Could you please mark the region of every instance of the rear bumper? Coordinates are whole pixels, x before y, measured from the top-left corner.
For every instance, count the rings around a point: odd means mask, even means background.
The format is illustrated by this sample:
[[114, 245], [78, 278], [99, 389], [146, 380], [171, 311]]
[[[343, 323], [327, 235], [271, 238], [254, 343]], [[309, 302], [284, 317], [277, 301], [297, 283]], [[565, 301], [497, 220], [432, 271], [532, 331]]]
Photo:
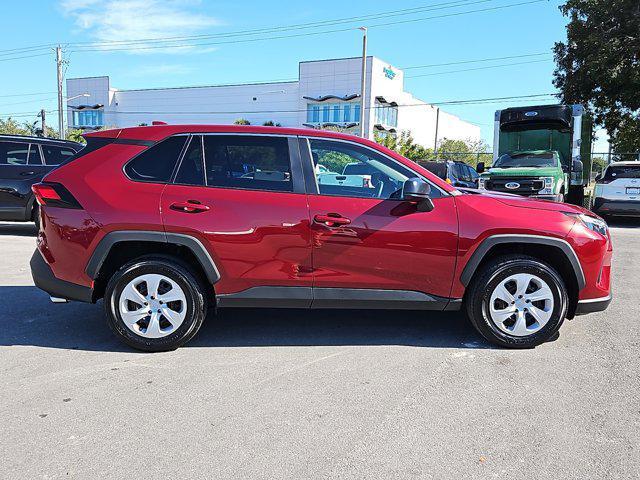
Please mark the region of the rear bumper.
[[632, 216], [640, 216], [640, 201], [635, 200], [611, 200], [599, 197], [595, 197], [592, 210], [599, 215], [609, 215]]
[[576, 310], [575, 315], [583, 315], [591, 313], [603, 311], [607, 309], [612, 300], [612, 296], [611, 294], [606, 297], [599, 298], [579, 301]]
[[56, 278], [50, 267], [45, 261], [37, 248], [31, 258], [30, 265], [33, 279], [36, 286], [50, 295], [50, 296], [65, 299], [91, 303], [92, 299], [93, 293], [91, 288], [72, 283]]

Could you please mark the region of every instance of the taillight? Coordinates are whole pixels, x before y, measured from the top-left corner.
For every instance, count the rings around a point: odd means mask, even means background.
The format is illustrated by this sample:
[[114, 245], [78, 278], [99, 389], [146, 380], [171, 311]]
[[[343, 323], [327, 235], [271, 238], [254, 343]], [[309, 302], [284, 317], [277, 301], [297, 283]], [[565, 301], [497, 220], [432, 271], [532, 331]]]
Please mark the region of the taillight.
[[39, 205], [63, 208], [76, 209], [81, 209], [82, 207], [69, 191], [62, 185], [58, 183], [38, 183], [31, 186], [32, 190]]

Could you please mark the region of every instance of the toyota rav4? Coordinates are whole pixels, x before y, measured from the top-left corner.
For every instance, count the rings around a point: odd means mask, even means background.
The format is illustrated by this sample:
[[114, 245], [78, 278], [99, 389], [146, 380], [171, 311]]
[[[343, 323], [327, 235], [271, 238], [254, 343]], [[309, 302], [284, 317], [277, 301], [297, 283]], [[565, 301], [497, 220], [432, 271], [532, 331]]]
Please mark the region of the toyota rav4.
[[[173, 350], [189, 341], [197, 332], [211, 307], [245, 307], [465, 311], [474, 327], [488, 340], [504, 347], [533, 347], [554, 336], [566, 318], [605, 309], [610, 301], [611, 241], [606, 222], [583, 208], [505, 194], [456, 189], [417, 164], [371, 141], [327, 131], [245, 126], [164, 125], [110, 130], [86, 135], [88, 145], [78, 156], [47, 175], [33, 190], [40, 205], [41, 225], [31, 265], [34, 282], [55, 300], [94, 302], [102, 298], [109, 326], [126, 344], [147, 351]], [[365, 165], [371, 176], [369, 182], [318, 183], [320, 171], [339, 172], [356, 163]]]

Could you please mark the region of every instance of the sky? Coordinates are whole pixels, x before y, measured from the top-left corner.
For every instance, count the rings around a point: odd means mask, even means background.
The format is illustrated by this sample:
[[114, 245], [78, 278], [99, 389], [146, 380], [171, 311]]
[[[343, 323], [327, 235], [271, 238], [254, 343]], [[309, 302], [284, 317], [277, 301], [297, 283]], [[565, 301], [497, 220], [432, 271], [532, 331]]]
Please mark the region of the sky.
[[[11, 113], [18, 120], [34, 120], [39, 109], [56, 109], [56, 67], [51, 44], [60, 44], [64, 47], [65, 78], [108, 75], [112, 86], [120, 89], [241, 83], [298, 78], [298, 61], [361, 56], [361, 25], [368, 26], [368, 53], [405, 70], [405, 90], [426, 102], [436, 102], [557, 93], [552, 83], [554, 42], [564, 40], [566, 20], [559, 11], [559, 0], [412, 0], [391, 2], [325, 0], [321, 2], [236, 0], [27, 0], [3, 4], [3, 26], [0, 32], [0, 119]], [[519, 105], [555, 103], [551, 96], [543, 101], [512, 100], [479, 104], [448, 105], [441, 108], [481, 127], [482, 137], [491, 145], [493, 136], [493, 116], [496, 109]], [[142, 48], [140, 42], [125, 42], [131, 40], [192, 36], [209, 35], [196, 41], [170, 40], [159, 48]], [[327, 21], [317, 27], [246, 35], [237, 32]], [[599, 132], [595, 151], [606, 151], [606, 134]], [[89, 47], [90, 42], [110, 43], [109, 47]], [[50, 122], [55, 125], [55, 114], [49, 114]], [[366, 15], [368, 19], [343, 20]]]

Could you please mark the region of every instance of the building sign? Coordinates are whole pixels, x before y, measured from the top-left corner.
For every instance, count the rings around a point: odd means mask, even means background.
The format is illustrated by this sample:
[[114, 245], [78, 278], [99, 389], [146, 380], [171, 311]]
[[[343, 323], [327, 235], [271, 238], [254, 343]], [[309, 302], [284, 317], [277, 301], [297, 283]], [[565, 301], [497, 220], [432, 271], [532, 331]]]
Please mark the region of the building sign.
[[395, 79], [396, 73], [390, 66], [388, 67], [383, 67], [383, 70], [385, 77], [391, 80]]

